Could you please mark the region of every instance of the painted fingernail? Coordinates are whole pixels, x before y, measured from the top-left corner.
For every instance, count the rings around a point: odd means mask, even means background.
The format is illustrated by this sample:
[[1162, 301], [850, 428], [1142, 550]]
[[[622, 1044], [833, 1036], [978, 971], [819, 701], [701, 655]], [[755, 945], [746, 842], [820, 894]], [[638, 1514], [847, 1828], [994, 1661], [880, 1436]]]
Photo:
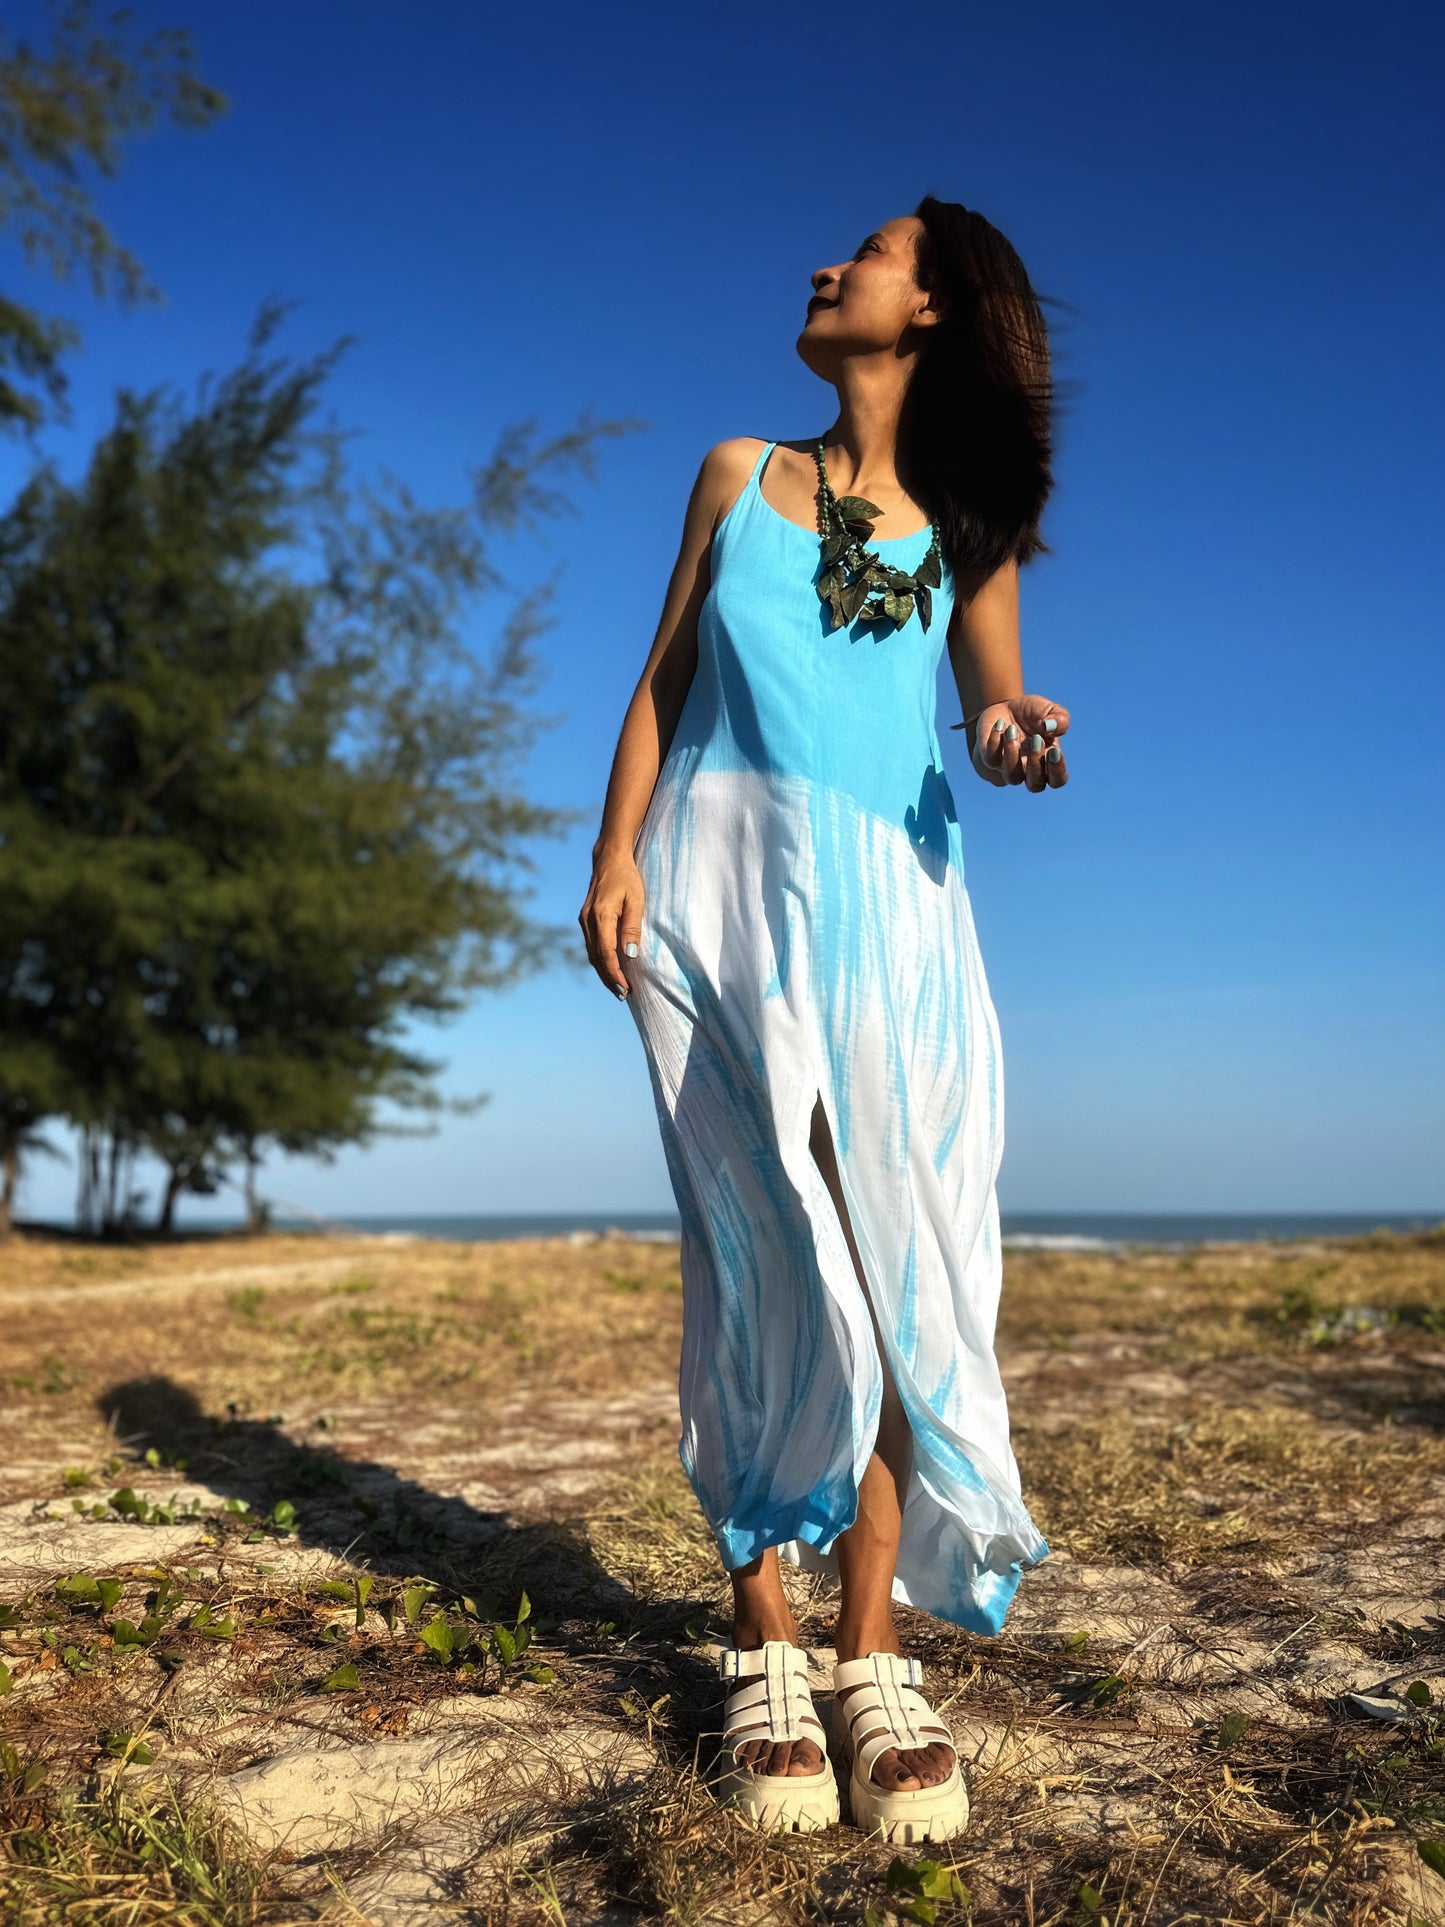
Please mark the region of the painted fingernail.
[[1036, 753], [1043, 748], [1043, 737], [1037, 733], [1030, 737], [1029, 748], [1031, 752]]
[[1048, 717], [1045, 721], [1044, 726], [1045, 731], [1052, 734], [1056, 732], [1058, 728], [1058, 724], [1056, 719], [1052, 717]]
[[634, 942], [629, 942], [625, 947], [625, 952], [628, 957], [636, 957], [638, 954], [638, 945]]
[[999, 733], [1005, 730], [1006, 724], [1004, 719], [998, 718], [993, 727], [993, 733]]
[[619, 998], [625, 1000], [627, 995], [627, 991], [625, 987], [619, 986], [615, 986], [616, 993]]
[[1017, 740], [1020, 734], [1018, 727], [1010, 724], [1006, 732], [1006, 740], [1011, 742]]
[[1062, 752], [1059, 745], [1055, 744], [1050, 746], [1046, 753], [1046, 760], [1051, 763], [1058, 763], [1062, 758]]

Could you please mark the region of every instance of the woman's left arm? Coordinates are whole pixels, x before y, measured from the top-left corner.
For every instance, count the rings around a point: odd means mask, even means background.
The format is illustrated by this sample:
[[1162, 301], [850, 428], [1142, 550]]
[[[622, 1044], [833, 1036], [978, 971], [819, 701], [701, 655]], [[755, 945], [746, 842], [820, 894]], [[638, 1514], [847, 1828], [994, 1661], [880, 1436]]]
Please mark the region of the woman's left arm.
[[951, 728], [967, 728], [970, 759], [977, 773], [997, 786], [1021, 784], [1036, 793], [1067, 782], [1067, 765], [1060, 739], [1069, 727], [1069, 711], [1061, 705], [1023, 691], [1019, 618], [1019, 569], [1012, 560], [986, 578], [958, 583], [947, 638], [949, 654], [965, 718]]

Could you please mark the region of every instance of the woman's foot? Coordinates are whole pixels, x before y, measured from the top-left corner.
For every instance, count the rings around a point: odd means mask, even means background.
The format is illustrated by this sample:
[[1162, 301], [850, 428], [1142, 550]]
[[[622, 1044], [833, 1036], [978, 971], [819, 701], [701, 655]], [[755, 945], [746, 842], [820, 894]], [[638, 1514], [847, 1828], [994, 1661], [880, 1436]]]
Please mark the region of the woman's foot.
[[[755, 1774], [804, 1776], [816, 1774], [824, 1764], [825, 1756], [822, 1746], [811, 1739], [802, 1738], [787, 1742], [770, 1743], [766, 1740], [751, 1742], [739, 1747], [737, 1757], [740, 1764]], [[783, 1617], [775, 1624], [767, 1626], [734, 1622], [733, 1644], [741, 1651], [759, 1650], [770, 1640], [782, 1640], [797, 1645], [796, 1623], [786, 1608]]]
[[966, 1826], [969, 1815], [968, 1795], [949, 1729], [922, 1695], [923, 1669], [917, 1660], [903, 1658], [892, 1641], [838, 1661], [834, 1675], [833, 1741], [840, 1758], [847, 1763], [852, 1819], [860, 1830], [899, 1844], [952, 1839]]
[[[887, 1792], [909, 1792], [942, 1784], [950, 1776], [957, 1758], [953, 1747], [939, 1741], [920, 1748], [887, 1749], [880, 1753], [872, 1766], [871, 1781]], [[891, 1625], [870, 1639], [849, 1638], [840, 1631], [836, 1651], [839, 1662], [857, 1659], [873, 1652], [901, 1653], [901, 1647]], [[865, 1689], [863, 1682], [834, 1693], [846, 1716], [848, 1703], [854, 1694]], [[873, 1734], [888, 1730], [882, 1724], [865, 1727], [857, 1736], [856, 1743], [860, 1748]]]
[[[724, 1680], [736, 1682], [724, 1703], [715, 1797], [720, 1805], [735, 1810], [762, 1830], [812, 1832], [837, 1823], [841, 1811], [837, 1779], [825, 1753], [826, 1735], [809, 1691], [807, 1654], [792, 1640], [778, 1637], [753, 1648], [730, 1646], [719, 1655], [719, 1671]], [[818, 1763], [810, 1774], [802, 1766], [810, 1746]], [[767, 1767], [777, 1755], [785, 1756], [780, 1770], [768, 1771]]]
[[[767, 1550], [749, 1565], [731, 1572], [735, 1602], [733, 1644], [741, 1650], [756, 1651], [773, 1639], [797, 1645], [797, 1627], [782, 1585], [776, 1548]], [[826, 1759], [822, 1747], [809, 1738], [773, 1744], [765, 1740], [751, 1743], [738, 1749], [739, 1762], [756, 1775], [816, 1775]]]

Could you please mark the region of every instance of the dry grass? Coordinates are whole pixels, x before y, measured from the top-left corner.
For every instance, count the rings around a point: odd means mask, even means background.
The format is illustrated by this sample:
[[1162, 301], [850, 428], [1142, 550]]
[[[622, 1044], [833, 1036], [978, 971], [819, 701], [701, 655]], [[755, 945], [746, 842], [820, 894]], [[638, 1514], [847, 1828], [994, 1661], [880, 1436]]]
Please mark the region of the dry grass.
[[1050, 1435], [1024, 1422], [1015, 1440], [1025, 1481], [1045, 1537], [1082, 1559], [1230, 1564], [1244, 1556], [1271, 1557], [1328, 1542], [1359, 1522], [1377, 1530], [1401, 1523], [1445, 1470], [1445, 1438], [1412, 1428], [1328, 1429], [1310, 1415], [1263, 1405], [1225, 1407], [1196, 1397], [1162, 1412], [1117, 1409]]
[[1380, 1232], [1364, 1238], [1287, 1244], [1220, 1245], [1179, 1252], [1141, 1250], [1099, 1254], [1024, 1252], [1010, 1254], [1000, 1316], [1000, 1339], [1013, 1345], [1068, 1347], [1082, 1337], [1133, 1334], [1152, 1357], [1193, 1359], [1288, 1349], [1299, 1323], [1295, 1309], [1308, 1300], [1328, 1305], [1389, 1307], [1435, 1319], [1435, 1331], [1445, 1337], [1442, 1272], [1445, 1268], [1445, 1230], [1409, 1236]]
[[[719, 1700], [706, 1642], [725, 1631], [728, 1588], [680, 1467], [661, 1398], [674, 1378], [680, 1311], [676, 1247], [618, 1241], [473, 1247], [282, 1237], [105, 1250], [34, 1238], [0, 1251], [9, 1498], [34, 1506], [37, 1533], [81, 1518], [90, 1576], [120, 1583], [114, 1597], [57, 1593], [54, 1574], [0, 1579], [0, 1647], [16, 1689], [0, 1702], [0, 1920], [137, 1926], [359, 1919], [340, 1896], [376, 1867], [375, 1843], [292, 1859], [248, 1853], [199, 1805], [170, 1801], [143, 1763], [233, 1773], [298, 1732], [326, 1745], [408, 1736], [468, 1694], [555, 1722], [582, 1716], [646, 1745], [656, 1766], [622, 1798], [530, 1808], [479, 1854], [438, 1917], [470, 1922], [927, 1920], [1131, 1927], [1190, 1921], [1389, 1927], [1445, 1918], [1445, 1884], [1414, 1852], [1445, 1829], [1445, 1615], [1390, 1604], [1437, 1586], [1445, 1507], [1445, 1249], [1437, 1236], [1093, 1257], [1031, 1253], [1009, 1257], [1000, 1340], [1026, 1493], [1059, 1558], [1029, 1577], [1003, 1636], [987, 1641], [905, 1611], [901, 1631], [971, 1748], [975, 1822], [950, 1857], [959, 1885], [850, 1831], [768, 1842], [713, 1805], [700, 1776]], [[1413, 1723], [1388, 1727], [1350, 1713], [1340, 1682], [1426, 1679], [1435, 1698]], [[794, 1597], [806, 1643], [827, 1646], [837, 1597], [824, 1581], [797, 1578]], [[129, 1486], [161, 1553], [108, 1560], [105, 1535], [136, 1530], [109, 1501]], [[509, 1657], [525, 1592], [533, 1643]], [[158, 1625], [140, 1645], [118, 1637], [150, 1612]]]
[[193, 1927], [229, 1927], [244, 1920], [260, 1927], [282, 1927], [296, 1917], [289, 1906], [265, 1895], [266, 1872], [234, 1831], [203, 1811], [185, 1811], [171, 1794], [138, 1801], [114, 1786], [101, 1792], [72, 1788], [57, 1799], [0, 1791], [0, 1898], [6, 1902], [6, 1927], [52, 1927], [52, 1923], [85, 1923], [85, 1927], [129, 1927], [132, 1922], [165, 1921]]
[[[422, 1241], [234, 1238], [190, 1241], [178, 1247], [74, 1249], [36, 1238], [0, 1248], [0, 1303], [11, 1286], [20, 1301], [7, 1311], [7, 1374], [15, 1390], [87, 1397], [126, 1377], [176, 1374], [207, 1410], [253, 1412], [356, 1396], [415, 1399], [459, 1392], [479, 1402], [542, 1377], [563, 1392], [586, 1394], [674, 1371], [682, 1304], [676, 1247], [621, 1241], [611, 1262], [594, 1248], [547, 1238], [507, 1245], [456, 1246]], [[89, 1295], [110, 1284], [131, 1287], [135, 1297]], [[147, 1279], [163, 1284], [160, 1293], [143, 1290]]]

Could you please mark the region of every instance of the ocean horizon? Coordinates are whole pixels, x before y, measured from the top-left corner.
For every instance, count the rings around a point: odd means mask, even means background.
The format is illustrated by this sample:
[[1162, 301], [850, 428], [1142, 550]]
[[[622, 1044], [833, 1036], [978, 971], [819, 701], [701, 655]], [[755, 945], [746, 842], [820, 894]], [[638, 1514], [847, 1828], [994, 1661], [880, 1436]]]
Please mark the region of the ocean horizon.
[[[1002, 1243], [1009, 1249], [1108, 1250], [1143, 1246], [1176, 1249], [1205, 1244], [1271, 1242], [1431, 1230], [1445, 1226], [1445, 1210], [1413, 1213], [1249, 1212], [1219, 1213], [1001, 1213]], [[303, 1219], [279, 1212], [272, 1221], [276, 1228], [430, 1238], [455, 1242], [489, 1242], [531, 1238], [570, 1237], [581, 1243], [616, 1233], [651, 1242], [671, 1242], [680, 1236], [680, 1222], [674, 1213], [595, 1212], [494, 1214], [362, 1214], [333, 1218], [319, 1214]]]

